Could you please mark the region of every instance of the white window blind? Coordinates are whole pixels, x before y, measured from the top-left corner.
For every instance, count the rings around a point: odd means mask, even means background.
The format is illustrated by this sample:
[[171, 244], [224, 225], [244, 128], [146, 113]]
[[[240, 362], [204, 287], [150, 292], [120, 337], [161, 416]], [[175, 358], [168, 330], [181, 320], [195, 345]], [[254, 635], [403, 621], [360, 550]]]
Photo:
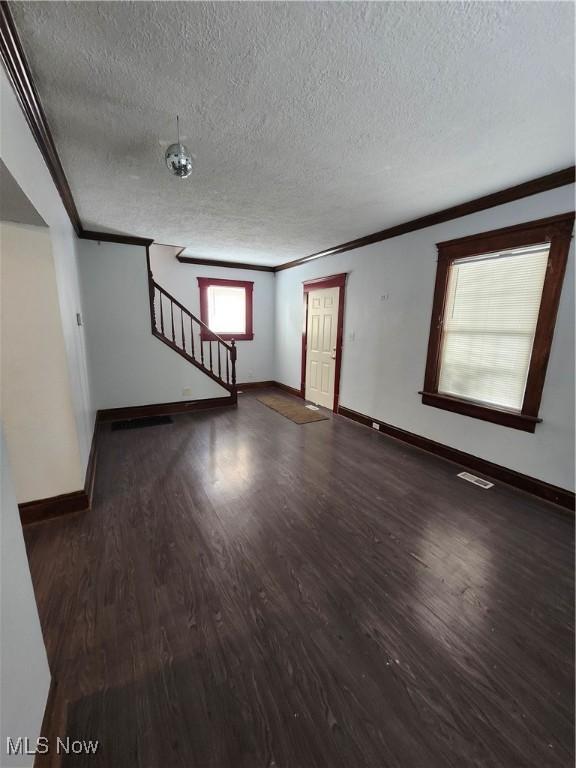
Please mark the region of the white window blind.
[[244, 334], [246, 330], [246, 290], [241, 287], [215, 286], [208, 287], [208, 327], [216, 333], [233, 333]]
[[438, 392], [481, 403], [517, 411], [521, 411], [523, 401], [546, 270], [550, 244], [536, 246], [453, 261], [450, 267], [443, 326]]

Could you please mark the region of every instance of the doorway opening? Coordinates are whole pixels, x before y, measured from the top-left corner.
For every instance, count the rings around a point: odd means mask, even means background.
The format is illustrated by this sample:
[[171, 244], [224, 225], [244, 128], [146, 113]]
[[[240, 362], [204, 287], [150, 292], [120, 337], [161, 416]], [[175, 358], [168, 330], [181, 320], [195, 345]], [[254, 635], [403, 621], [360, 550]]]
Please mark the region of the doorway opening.
[[301, 387], [301, 397], [314, 403], [331, 409], [336, 413], [338, 409], [342, 353], [346, 273], [303, 282], [304, 305], [304, 320], [302, 336]]

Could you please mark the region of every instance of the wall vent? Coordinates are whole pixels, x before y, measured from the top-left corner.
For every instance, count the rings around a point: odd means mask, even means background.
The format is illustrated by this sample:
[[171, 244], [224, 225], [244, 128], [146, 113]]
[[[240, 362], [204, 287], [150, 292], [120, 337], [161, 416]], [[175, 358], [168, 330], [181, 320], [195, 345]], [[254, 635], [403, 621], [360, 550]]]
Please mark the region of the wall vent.
[[468, 481], [482, 488], [487, 489], [491, 488], [494, 484], [484, 479], [471, 474], [467, 472], [461, 472], [457, 476]]

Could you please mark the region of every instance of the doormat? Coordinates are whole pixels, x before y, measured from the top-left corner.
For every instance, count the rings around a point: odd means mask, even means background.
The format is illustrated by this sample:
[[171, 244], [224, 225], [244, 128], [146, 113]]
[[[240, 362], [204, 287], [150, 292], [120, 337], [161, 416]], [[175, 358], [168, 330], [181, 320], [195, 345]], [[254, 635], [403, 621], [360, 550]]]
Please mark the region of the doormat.
[[112, 431], [121, 430], [142, 428], [171, 423], [174, 421], [170, 416], [165, 415], [161, 416], [149, 417], [130, 419], [126, 420], [114, 421], [111, 426]]
[[306, 406], [280, 396], [264, 396], [257, 399], [266, 406], [276, 411], [290, 420], [297, 424], [302, 424], [324, 420], [330, 418], [318, 411], [317, 412], [309, 410]]

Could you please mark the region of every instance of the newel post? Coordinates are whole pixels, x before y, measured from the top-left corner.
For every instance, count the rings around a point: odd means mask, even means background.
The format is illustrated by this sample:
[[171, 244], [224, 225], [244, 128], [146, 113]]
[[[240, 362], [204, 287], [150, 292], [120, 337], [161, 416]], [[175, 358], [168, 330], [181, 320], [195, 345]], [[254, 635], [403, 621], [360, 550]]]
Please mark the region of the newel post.
[[231, 371], [232, 389], [231, 394], [235, 402], [237, 398], [236, 385], [236, 367], [237, 351], [234, 338], [231, 341], [230, 355], [231, 365]]

